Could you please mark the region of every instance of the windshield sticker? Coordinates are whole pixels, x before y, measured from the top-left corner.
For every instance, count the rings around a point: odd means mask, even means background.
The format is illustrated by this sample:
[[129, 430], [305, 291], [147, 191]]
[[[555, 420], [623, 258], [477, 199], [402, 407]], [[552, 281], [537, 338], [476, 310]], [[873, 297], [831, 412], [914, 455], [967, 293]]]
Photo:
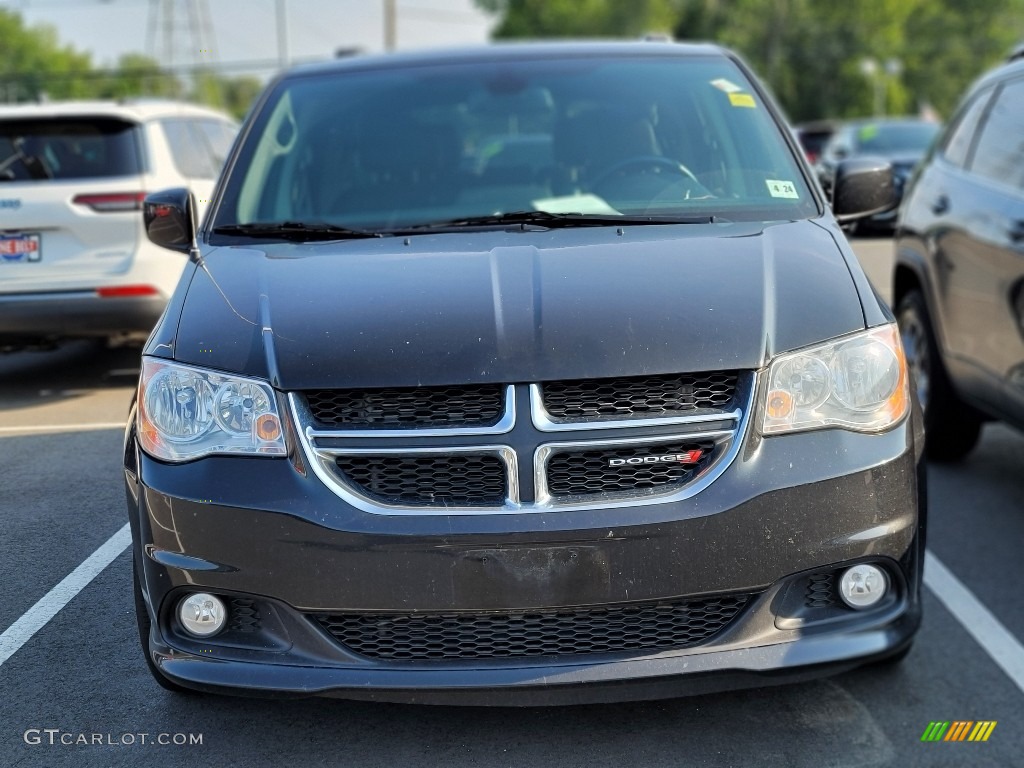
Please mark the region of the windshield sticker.
[[784, 180], [766, 179], [766, 184], [771, 196], [776, 198], [799, 199], [799, 194], [793, 182]]
[[564, 213], [593, 214], [600, 215], [621, 215], [620, 211], [616, 210], [601, 198], [595, 195], [583, 193], [572, 195], [539, 199], [531, 202], [538, 211], [555, 214]]
[[879, 128], [877, 124], [869, 124], [861, 127], [858, 132], [858, 139], [863, 142], [871, 139], [877, 136], [879, 132]]
[[745, 93], [729, 93], [729, 99], [731, 104], [735, 107], [739, 107], [756, 108], [756, 103], [752, 95]]
[[714, 87], [727, 93], [738, 93], [742, 91], [741, 87], [724, 78], [719, 78], [709, 82]]

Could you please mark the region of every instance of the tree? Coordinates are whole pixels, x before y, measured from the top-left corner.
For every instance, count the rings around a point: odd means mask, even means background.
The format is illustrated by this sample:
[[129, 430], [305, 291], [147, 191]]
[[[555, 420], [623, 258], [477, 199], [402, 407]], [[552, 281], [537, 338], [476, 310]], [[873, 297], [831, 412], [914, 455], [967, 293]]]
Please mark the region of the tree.
[[26, 28], [19, 13], [0, 9], [0, 98], [0, 102], [35, 101], [44, 98], [60, 99], [153, 97], [178, 99], [187, 98], [224, 109], [239, 118], [243, 117], [263, 87], [260, 80], [252, 76], [225, 77], [210, 71], [199, 71], [193, 79], [193, 86], [189, 91], [184, 80], [173, 73], [163, 69], [155, 59], [140, 53], [123, 54], [114, 69], [94, 69], [89, 54], [61, 45], [54, 30], [46, 26]]
[[197, 73], [195, 87], [191, 94], [192, 100], [222, 109], [229, 112], [239, 119], [243, 118], [264, 87], [258, 78], [251, 76], [225, 77], [207, 70]]
[[39, 98], [44, 95], [55, 98], [79, 98], [89, 95], [89, 86], [80, 78], [81, 74], [91, 69], [90, 55], [59, 44], [55, 30], [49, 26], [25, 27], [20, 14], [0, 8], [0, 40], [4, 41], [0, 49], [0, 100], [13, 101]]
[[116, 70], [105, 72], [97, 72], [95, 91], [96, 95], [103, 98], [123, 98], [143, 96], [165, 98], [180, 98], [184, 92], [184, 87], [181, 81], [173, 75], [164, 71], [156, 60], [140, 53], [128, 53], [120, 56]]
[[257, 78], [253, 76], [239, 76], [223, 79], [222, 86], [223, 101], [222, 107], [239, 119], [244, 119], [252, 105], [263, 90], [263, 83]]
[[1024, 0], [858, 0], [854, 2], [824, 2], [820, 0], [520, 0], [476, 0], [481, 7], [502, 16], [494, 35], [501, 37], [617, 36], [629, 38], [649, 29], [670, 27], [679, 40], [710, 40], [737, 50], [766, 82], [792, 119], [866, 116], [880, 109], [891, 115], [915, 112], [927, 104], [947, 116], [968, 84], [986, 68], [1000, 61], [1024, 29]]
[[906, 65], [904, 79], [909, 89], [920, 101], [934, 106], [940, 113], [948, 116], [967, 84], [982, 72], [1004, 60], [1010, 48], [1024, 37], [1024, 2], [1020, 0], [945, 0], [940, 2], [920, 3], [907, 34], [906, 43], [902, 55]]
[[482, 9], [501, 15], [501, 21], [493, 34], [500, 38], [583, 37], [635, 37], [645, 32], [654, 31], [670, 32], [678, 16], [678, 0], [476, 0]]

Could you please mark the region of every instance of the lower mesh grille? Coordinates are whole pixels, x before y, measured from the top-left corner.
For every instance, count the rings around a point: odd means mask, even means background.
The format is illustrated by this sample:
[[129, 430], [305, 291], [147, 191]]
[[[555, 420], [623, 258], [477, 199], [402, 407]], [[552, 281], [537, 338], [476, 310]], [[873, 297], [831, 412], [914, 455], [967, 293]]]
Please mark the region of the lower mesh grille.
[[678, 441], [670, 443], [636, 446], [619, 446], [588, 450], [577, 448], [552, 454], [547, 465], [547, 480], [549, 493], [554, 496], [580, 496], [680, 486], [691, 482], [713, 459], [715, 444], [710, 441]]
[[838, 602], [835, 589], [835, 576], [831, 573], [813, 575], [808, 578], [805, 594], [805, 606], [812, 608], [830, 607]]
[[750, 595], [732, 595], [704, 599], [637, 605], [474, 614], [316, 615], [311, 616], [336, 640], [355, 653], [372, 658], [411, 661], [458, 660], [554, 656], [688, 648], [706, 642], [735, 619], [750, 599]]
[[337, 467], [350, 483], [372, 498], [391, 504], [416, 505], [500, 506], [504, 504], [508, 486], [504, 462], [496, 455], [405, 455], [401, 456], [379, 455], [347, 455], [336, 457]]
[[243, 598], [232, 598], [230, 601], [229, 622], [225, 631], [230, 632], [252, 633], [260, 630], [261, 626], [260, 614], [254, 600]]

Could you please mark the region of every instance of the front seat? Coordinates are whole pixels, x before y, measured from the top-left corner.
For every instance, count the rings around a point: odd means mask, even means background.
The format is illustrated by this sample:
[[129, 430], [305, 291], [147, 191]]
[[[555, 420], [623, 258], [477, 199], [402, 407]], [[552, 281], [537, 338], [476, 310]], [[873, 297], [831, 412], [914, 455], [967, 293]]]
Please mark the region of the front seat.
[[554, 153], [558, 170], [555, 189], [560, 195], [579, 191], [620, 163], [635, 158], [662, 155], [650, 120], [644, 115], [627, 109], [592, 108], [567, 116], [556, 123], [554, 131]]

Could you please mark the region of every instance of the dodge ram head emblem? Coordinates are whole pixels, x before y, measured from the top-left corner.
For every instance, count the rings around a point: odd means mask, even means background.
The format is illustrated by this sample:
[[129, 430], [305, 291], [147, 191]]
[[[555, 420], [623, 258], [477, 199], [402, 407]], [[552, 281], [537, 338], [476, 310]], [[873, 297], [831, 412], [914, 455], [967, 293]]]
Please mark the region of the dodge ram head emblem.
[[633, 457], [625, 459], [619, 458], [614, 458], [609, 460], [608, 466], [613, 467], [628, 465], [667, 463], [676, 463], [689, 464], [696, 463], [704, 453], [701, 449], [694, 449], [685, 452], [659, 455], [654, 455], [638, 457]]

